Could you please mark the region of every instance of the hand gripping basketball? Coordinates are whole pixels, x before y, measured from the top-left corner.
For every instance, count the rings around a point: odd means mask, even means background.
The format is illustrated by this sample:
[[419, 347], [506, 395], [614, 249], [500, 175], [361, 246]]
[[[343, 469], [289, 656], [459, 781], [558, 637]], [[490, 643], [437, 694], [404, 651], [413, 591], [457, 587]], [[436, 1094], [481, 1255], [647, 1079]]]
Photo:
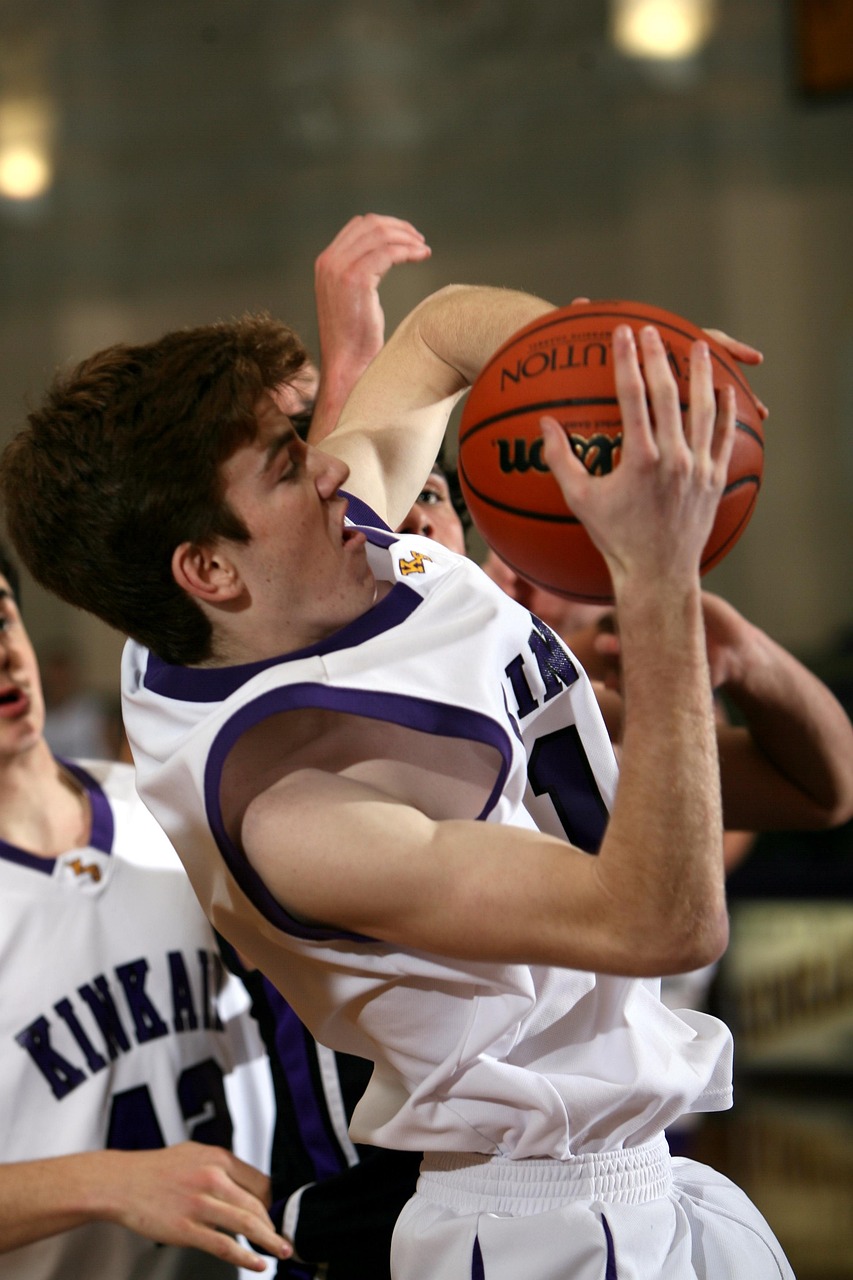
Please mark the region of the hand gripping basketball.
[[623, 451], [623, 421], [615, 380], [612, 333], [619, 324], [627, 324], [635, 334], [650, 323], [659, 331], [683, 415], [690, 404], [691, 348], [696, 339], [708, 343], [714, 392], [731, 385], [735, 394], [736, 430], [724, 490], [700, 561], [703, 574], [722, 560], [735, 545], [752, 516], [763, 472], [762, 409], [727, 347], [738, 345], [717, 340], [686, 320], [655, 307], [629, 302], [578, 302], [540, 317], [509, 339], [487, 363], [471, 389], [462, 416], [459, 437], [459, 476], [472, 517], [486, 541], [513, 569], [536, 584], [565, 596], [600, 603], [611, 601], [613, 589], [607, 565], [573, 507], [556, 482], [544, 454], [540, 422], [545, 413], [556, 419], [591, 477], [602, 478], [619, 466]]
[[613, 333], [614, 374], [623, 431], [621, 464], [603, 477], [591, 476], [554, 417], [543, 417], [544, 456], [566, 500], [580, 519], [607, 563], [613, 583], [626, 574], [639, 572], [655, 582], [698, 575], [702, 556], [725, 485], [734, 439], [734, 396], [730, 387], [723, 388], [716, 404], [708, 344], [699, 339], [690, 351], [690, 398], [687, 416], [683, 420], [678, 391], [659, 332], [649, 325], [640, 331], [641, 368], [633, 334], [629, 326], [618, 326]]

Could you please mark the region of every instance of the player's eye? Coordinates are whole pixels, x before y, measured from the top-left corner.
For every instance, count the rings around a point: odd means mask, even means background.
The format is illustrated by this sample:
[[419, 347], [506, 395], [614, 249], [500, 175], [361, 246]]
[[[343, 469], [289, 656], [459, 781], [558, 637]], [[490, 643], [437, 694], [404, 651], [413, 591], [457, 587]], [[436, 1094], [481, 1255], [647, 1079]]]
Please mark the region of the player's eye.
[[301, 412], [289, 415], [290, 421], [294, 430], [301, 439], [305, 440], [312, 422], [313, 412], [313, 405]]
[[427, 506], [436, 505], [444, 501], [443, 495], [435, 490], [425, 489], [419, 495], [417, 499], [417, 504]]

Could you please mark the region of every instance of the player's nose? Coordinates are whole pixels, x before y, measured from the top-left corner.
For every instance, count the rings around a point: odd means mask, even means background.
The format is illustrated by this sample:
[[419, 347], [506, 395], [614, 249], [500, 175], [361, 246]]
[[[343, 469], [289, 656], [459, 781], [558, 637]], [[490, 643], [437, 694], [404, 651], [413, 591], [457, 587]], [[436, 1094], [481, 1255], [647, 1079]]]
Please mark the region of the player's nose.
[[330, 454], [325, 453], [317, 449], [312, 449], [310, 455], [310, 464], [314, 472], [315, 482], [318, 492], [323, 499], [333, 497], [349, 477], [349, 468], [347, 464]]
[[398, 533], [412, 534], [424, 536], [431, 536], [432, 527], [427, 512], [416, 502], [398, 527]]

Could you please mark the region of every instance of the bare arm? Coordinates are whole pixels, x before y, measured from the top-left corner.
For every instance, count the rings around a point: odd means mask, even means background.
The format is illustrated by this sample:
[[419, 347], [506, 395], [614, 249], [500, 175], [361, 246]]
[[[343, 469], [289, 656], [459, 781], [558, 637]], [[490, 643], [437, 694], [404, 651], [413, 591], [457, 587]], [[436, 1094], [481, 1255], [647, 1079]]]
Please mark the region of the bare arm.
[[448, 286], [426, 299], [408, 315], [368, 367], [348, 399], [336, 429], [323, 443], [323, 449], [346, 461], [352, 472], [347, 487], [375, 510], [395, 529], [410, 509], [438, 453], [451, 410], [496, 348], [524, 324], [554, 308], [552, 304], [529, 295], [508, 290], [470, 286]]
[[278, 1258], [287, 1258], [293, 1250], [274, 1230], [266, 1210], [269, 1199], [269, 1178], [223, 1149], [189, 1142], [151, 1151], [99, 1151], [11, 1164], [0, 1164], [0, 1254], [94, 1221], [114, 1222], [159, 1243], [197, 1248], [238, 1266], [263, 1272], [265, 1261], [231, 1237], [241, 1233]]
[[308, 440], [316, 445], [333, 431], [349, 393], [384, 343], [385, 318], [379, 297], [379, 285], [393, 265], [426, 260], [431, 252], [423, 236], [412, 224], [393, 217], [370, 214], [351, 219], [318, 257], [315, 264], [315, 291], [320, 347], [320, 380]]
[[[489, 960], [523, 960], [629, 974], [656, 974], [694, 967], [718, 956], [727, 938], [718, 765], [698, 574], [699, 559], [723, 485], [733, 438], [733, 398], [726, 393], [716, 413], [707, 347], [698, 343], [693, 355], [690, 427], [684, 433], [675, 385], [658, 334], [644, 334], [645, 385], [630, 332], [618, 329], [614, 349], [625, 436], [622, 463], [608, 478], [589, 477], [556, 423], [543, 420], [547, 459], [573, 509], [581, 513], [609, 561], [620, 607], [626, 716], [621, 779], [612, 816], [597, 858], [537, 832], [464, 820], [433, 820], [418, 809], [416, 796], [392, 791], [377, 759], [305, 768], [280, 778], [248, 804], [241, 826], [246, 854], [278, 899], [300, 916], [438, 953]], [[646, 400], [648, 386], [657, 425], [652, 432]]]
[[[725, 716], [718, 717], [718, 743], [720, 752], [725, 822], [729, 830], [816, 830], [838, 825], [853, 816], [853, 725], [841, 704], [823, 682], [721, 597], [704, 591], [702, 601], [713, 689], [723, 690], [742, 714], [743, 726], [731, 725]], [[619, 687], [621, 640], [613, 626], [598, 626], [591, 645], [595, 666], [606, 666], [607, 688], [596, 689], [608, 725], [619, 738], [621, 730]], [[568, 637], [574, 649], [575, 636]]]
[[726, 824], [751, 830], [794, 829], [819, 829], [837, 825], [853, 816], [853, 724], [827, 686], [794, 657], [722, 599], [705, 592], [704, 607], [712, 676], [715, 687], [722, 689], [743, 715], [746, 727], [720, 726], [719, 737]]

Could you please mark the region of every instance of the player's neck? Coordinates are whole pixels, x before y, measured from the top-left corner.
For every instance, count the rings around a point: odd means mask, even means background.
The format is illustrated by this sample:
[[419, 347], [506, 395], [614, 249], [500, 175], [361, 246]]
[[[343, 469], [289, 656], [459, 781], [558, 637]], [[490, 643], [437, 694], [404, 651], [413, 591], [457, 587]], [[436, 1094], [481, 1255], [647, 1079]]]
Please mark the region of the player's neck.
[[[322, 642], [356, 620], [359, 615], [337, 619], [334, 625], [325, 626], [312, 623], [299, 625], [275, 612], [265, 619], [256, 609], [250, 621], [247, 614], [232, 615], [224, 622], [221, 614], [214, 618], [214, 651], [212, 657], [197, 665], [215, 668], [235, 666], [270, 660], [298, 652]], [[381, 601], [392, 588], [393, 583], [378, 579], [374, 583], [373, 598], [364, 614]]]
[[45, 742], [42, 740], [27, 752], [0, 762], [0, 838], [39, 857], [52, 858], [67, 850], [88, 845], [91, 829], [91, 810], [86, 790], [56, 761]]

